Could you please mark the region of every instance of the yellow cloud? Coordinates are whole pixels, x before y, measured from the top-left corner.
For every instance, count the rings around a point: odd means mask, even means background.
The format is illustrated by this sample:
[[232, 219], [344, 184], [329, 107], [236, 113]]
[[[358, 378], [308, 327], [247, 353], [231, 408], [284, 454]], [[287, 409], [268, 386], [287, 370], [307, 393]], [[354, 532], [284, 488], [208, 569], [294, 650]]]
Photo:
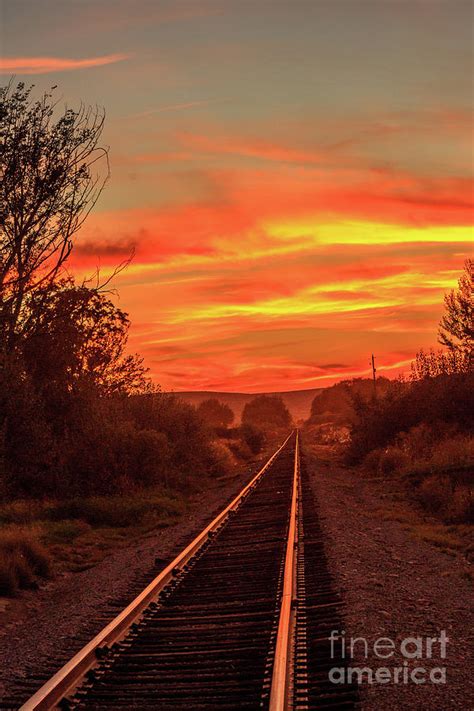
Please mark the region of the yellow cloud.
[[300, 238], [311, 238], [315, 244], [366, 244], [389, 244], [426, 242], [471, 243], [473, 238], [473, 231], [471, 226], [438, 226], [416, 227], [360, 221], [346, 221], [321, 224], [315, 220], [297, 221], [265, 223], [264, 228], [268, 235], [283, 240], [292, 240]]
[[422, 306], [429, 306], [440, 302], [440, 291], [452, 288], [456, 283], [457, 272], [445, 271], [434, 276], [413, 272], [368, 279], [357, 279], [339, 282], [328, 282], [311, 286], [297, 291], [293, 295], [243, 303], [231, 303], [209, 304], [194, 308], [172, 308], [168, 313], [168, 323], [175, 324], [196, 321], [241, 318], [270, 318], [340, 314], [399, 307], [409, 302]]

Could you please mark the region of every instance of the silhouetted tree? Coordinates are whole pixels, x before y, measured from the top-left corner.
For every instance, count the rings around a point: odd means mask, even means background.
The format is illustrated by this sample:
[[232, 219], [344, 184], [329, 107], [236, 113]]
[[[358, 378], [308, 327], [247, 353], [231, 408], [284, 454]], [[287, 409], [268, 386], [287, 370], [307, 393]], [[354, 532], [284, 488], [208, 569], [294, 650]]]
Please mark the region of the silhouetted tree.
[[261, 429], [249, 424], [242, 424], [238, 431], [249, 448], [252, 454], [258, 454], [262, 450], [265, 443], [265, 436]]
[[83, 285], [77, 287], [70, 278], [54, 284], [44, 285], [28, 296], [25, 305], [26, 314], [23, 338], [23, 349], [25, 366], [39, 388], [43, 390], [56, 384], [59, 389], [72, 393], [80, 386], [85, 384], [94, 388], [99, 395], [108, 396], [116, 393], [129, 394], [146, 391], [147, 387], [146, 369], [138, 356], [124, 354], [130, 322], [126, 313], [115, 306], [105, 294]]
[[474, 260], [468, 259], [465, 263], [465, 272], [458, 281], [458, 288], [445, 295], [444, 300], [446, 312], [441, 319], [438, 334], [438, 339], [441, 344], [446, 346], [446, 350], [437, 350], [431, 349], [428, 353], [422, 349], [415, 355], [415, 360], [411, 365], [411, 378], [416, 381], [427, 378], [435, 378], [442, 375], [450, 375], [468, 372], [473, 368], [474, 313], [473, 304]]
[[183, 490], [191, 485], [193, 479], [215, 470], [218, 461], [209, 431], [192, 406], [158, 392], [149, 385], [141, 358], [126, 353], [129, 316], [114, 305], [101, 286], [78, 285], [61, 270], [72, 249], [73, 238], [94, 205], [108, 176], [107, 150], [98, 146], [104, 122], [103, 112], [82, 106], [76, 111], [66, 108], [61, 115], [50, 91], [36, 101], [30, 99], [30, 88], [9, 85], [0, 92], [0, 496], [67, 497], [118, 492], [159, 483]]
[[355, 412], [356, 416], [351, 429], [351, 439], [347, 452], [348, 460], [352, 462], [360, 462], [371, 450], [385, 447], [394, 442], [397, 435], [423, 423], [435, 430], [443, 423], [454, 427], [461, 432], [471, 432], [474, 422], [474, 412], [472, 408], [474, 393], [474, 373], [456, 373], [451, 375], [444, 375], [434, 378], [424, 378], [411, 383], [393, 382], [393, 386], [381, 398], [365, 400], [359, 397], [355, 399]]
[[197, 412], [207, 425], [213, 428], [226, 428], [234, 421], [234, 413], [230, 407], [224, 403], [220, 402], [217, 398], [212, 398], [202, 401], [197, 408]]
[[25, 372], [20, 358], [0, 352], [0, 498], [13, 491], [22, 495], [42, 494], [45, 490], [45, 473], [53, 468], [57, 459], [57, 448], [41, 397], [39, 396], [31, 379]]
[[124, 402], [124, 406], [127, 413], [132, 419], [138, 429], [153, 430], [164, 434], [168, 441], [171, 472], [177, 482], [186, 485], [195, 476], [203, 476], [207, 473], [209, 465], [213, 463], [214, 459], [208, 430], [192, 405], [169, 393], [156, 392], [127, 398]]
[[242, 414], [242, 423], [255, 426], [260, 429], [285, 428], [289, 427], [292, 421], [291, 416], [281, 397], [277, 396], [259, 395], [245, 405]]
[[20, 83], [14, 88], [11, 83], [0, 90], [0, 328], [3, 333], [5, 344], [11, 346], [20, 327], [25, 299], [28, 294], [56, 279], [72, 248], [72, 238], [84, 221], [97, 200], [108, 176], [107, 149], [98, 146], [104, 123], [104, 113], [99, 110], [82, 106], [77, 110], [67, 108], [60, 114], [50, 91], [37, 100], [30, 99], [31, 89]]
[[466, 371], [466, 358], [463, 352], [457, 349], [445, 351], [441, 350], [435, 351], [432, 348], [428, 353], [422, 349], [415, 355], [415, 360], [411, 364], [411, 380], [418, 380], [428, 378], [435, 378], [441, 375], [451, 375], [457, 373], [461, 373]]
[[458, 354], [458, 362], [464, 361], [464, 370], [470, 370], [473, 366], [474, 320], [474, 260], [468, 259], [465, 263], [465, 270], [458, 282], [458, 288], [445, 295], [444, 302], [446, 312], [441, 320], [437, 338], [441, 344], [447, 347], [450, 352]]
[[[330, 422], [334, 424], [348, 425], [352, 422], [355, 413], [354, 406], [354, 399], [359, 398], [363, 400], [369, 400], [373, 398], [374, 392], [372, 379], [364, 378], [355, 378], [350, 380], [345, 380], [324, 389], [316, 395], [312, 402], [309, 424], [321, 424]], [[377, 392], [382, 395], [391, 387], [391, 381], [384, 377], [377, 377]]]

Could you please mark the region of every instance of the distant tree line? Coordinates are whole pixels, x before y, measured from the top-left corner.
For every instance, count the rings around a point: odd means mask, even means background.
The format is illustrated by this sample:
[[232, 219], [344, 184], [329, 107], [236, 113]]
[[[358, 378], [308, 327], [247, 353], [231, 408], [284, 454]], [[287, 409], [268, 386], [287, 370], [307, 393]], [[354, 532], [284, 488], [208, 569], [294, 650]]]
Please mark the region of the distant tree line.
[[292, 419], [290, 413], [283, 400], [280, 396], [263, 395], [259, 395], [245, 404], [242, 415], [242, 424], [252, 426], [259, 428], [270, 430], [288, 429], [292, 423]]
[[474, 333], [473, 309], [474, 261], [467, 260], [457, 290], [453, 290], [444, 298], [445, 312], [440, 322], [439, 341], [446, 349], [425, 353], [422, 349], [417, 353], [411, 368], [411, 382], [394, 382], [383, 397], [362, 400], [356, 397], [354, 401], [356, 416], [353, 426], [349, 456], [356, 461], [364, 458], [371, 450], [386, 446], [399, 434], [423, 423], [433, 427], [438, 423], [447, 423], [463, 432], [471, 432], [474, 422], [474, 366], [473, 355]]
[[352, 452], [354, 457], [364, 456], [372, 446], [383, 446], [397, 433], [422, 422], [434, 422], [437, 418], [459, 423], [460, 428], [469, 428], [472, 422], [471, 406], [472, 400], [474, 326], [473, 295], [474, 291], [474, 261], [468, 258], [456, 289], [444, 296], [445, 312], [440, 323], [438, 337], [443, 349], [426, 352], [421, 348], [411, 365], [411, 375], [409, 380], [401, 379], [393, 381], [382, 377], [377, 378], [375, 388], [372, 379], [358, 378], [341, 382], [321, 392], [313, 399], [309, 423], [315, 425], [330, 421], [335, 424], [346, 425], [352, 427]]
[[400, 477], [405, 484], [407, 494], [428, 510], [449, 523], [472, 523], [474, 519], [474, 494], [472, 486], [472, 471], [474, 464], [474, 374], [473, 351], [474, 337], [473, 300], [474, 262], [468, 259], [457, 287], [444, 297], [445, 312], [441, 320], [438, 337], [443, 349], [418, 352], [412, 365], [410, 379], [400, 378], [394, 381], [378, 378], [375, 391], [370, 379], [358, 379], [335, 385], [315, 398], [308, 427], [317, 428], [329, 420], [338, 425], [345, 424], [351, 434], [344, 447], [345, 460], [352, 465], [361, 465], [360, 471], [384, 476], [393, 475]]
[[240, 427], [229, 428], [234, 421], [234, 413], [230, 407], [216, 398], [210, 398], [201, 402], [197, 408], [197, 412], [202, 421], [220, 437], [231, 440], [229, 444], [241, 457], [243, 453], [241, 444], [237, 445], [231, 439], [236, 438], [240, 439], [251, 455], [259, 453], [270, 435], [281, 434], [282, 430], [286, 432], [292, 423], [292, 417], [280, 396], [258, 395], [245, 404], [242, 414]]
[[234, 420], [234, 413], [230, 407], [216, 398], [209, 398], [200, 403], [197, 408], [197, 413], [208, 426], [217, 429], [224, 429], [231, 425]]

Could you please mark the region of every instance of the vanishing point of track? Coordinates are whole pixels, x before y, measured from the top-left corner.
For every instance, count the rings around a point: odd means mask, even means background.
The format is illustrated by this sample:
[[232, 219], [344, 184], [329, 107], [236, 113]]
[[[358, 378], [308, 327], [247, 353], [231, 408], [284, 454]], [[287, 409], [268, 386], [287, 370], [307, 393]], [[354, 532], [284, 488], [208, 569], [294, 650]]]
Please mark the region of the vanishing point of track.
[[58, 708], [100, 710], [140, 709], [200, 711], [204, 710], [269, 709], [273, 711], [289, 709], [354, 709], [358, 703], [356, 688], [329, 683], [328, 676], [330, 666], [343, 666], [342, 659], [332, 658], [328, 638], [332, 629], [341, 629], [340, 611], [341, 603], [328, 570], [315, 502], [301, 460], [298, 432], [293, 432], [234, 500], [125, 609], [21, 707], [23, 711]]

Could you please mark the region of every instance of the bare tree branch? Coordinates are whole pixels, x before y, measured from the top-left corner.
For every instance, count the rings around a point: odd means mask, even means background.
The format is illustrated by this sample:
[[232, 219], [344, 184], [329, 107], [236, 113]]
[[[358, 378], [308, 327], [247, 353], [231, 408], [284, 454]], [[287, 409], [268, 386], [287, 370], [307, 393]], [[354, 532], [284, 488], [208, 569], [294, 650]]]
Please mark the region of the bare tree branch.
[[105, 112], [97, 107], [87, 107], [82, 103], [76, 111], [67, 107], [58, 113], [58, 102], [53, 100], [53, 89], [37, 100], [30, 99], [31, 89], [20, 83], [15, 87], [12, 80], [0, 92], [0, 328], [6, 344], [11, 344], [20, 330], [26, 295], [57, 279], [73, 247], [73, 239], [95, 205], [110, 175], [108, 148], [99, 145], [105, 119]]

